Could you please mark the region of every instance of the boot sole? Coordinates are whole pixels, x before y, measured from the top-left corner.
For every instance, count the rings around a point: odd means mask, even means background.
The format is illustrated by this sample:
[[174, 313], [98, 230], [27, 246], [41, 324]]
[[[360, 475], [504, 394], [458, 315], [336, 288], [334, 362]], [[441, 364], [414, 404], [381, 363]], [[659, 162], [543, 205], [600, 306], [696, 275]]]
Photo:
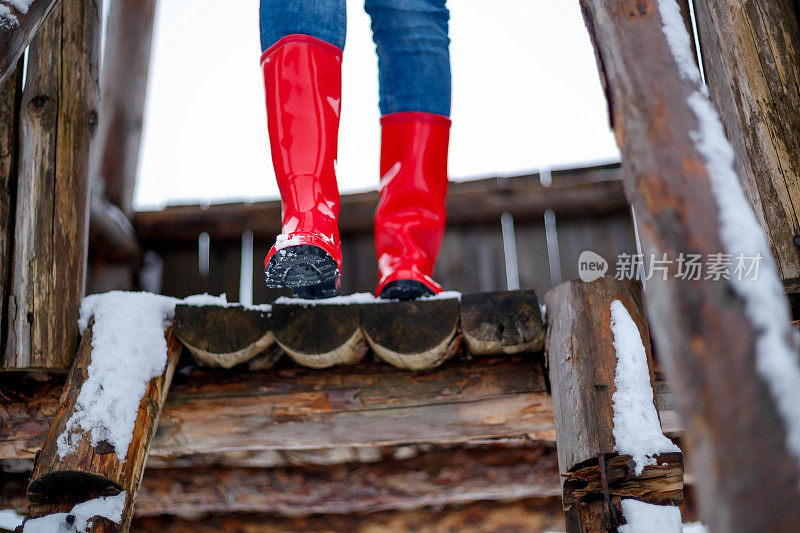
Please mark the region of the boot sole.
[[436, 294], [428, 287], [419, 281], [413, 280], [403, 279], [388, 283], [381, 291], [379, 298], [386, 299], [406, 301], [428, 296], [433, 296]]
[[265, 270], [265, 278], [267, 286], [271, 288], [291, 288], [294, 295], [299, 298], [314, 299], [333, 297], [339, 294], [339, 284], [340, 274], [337, 263], [329, 254], [319, 247], [311, 245], [298, 245], [284, 248], [275, 252]]

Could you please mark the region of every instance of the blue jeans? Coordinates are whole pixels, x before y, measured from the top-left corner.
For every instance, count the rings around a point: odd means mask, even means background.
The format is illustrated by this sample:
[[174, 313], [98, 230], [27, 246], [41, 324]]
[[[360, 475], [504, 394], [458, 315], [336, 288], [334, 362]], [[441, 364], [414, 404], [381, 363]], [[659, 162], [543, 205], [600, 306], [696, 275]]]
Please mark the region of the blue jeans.
[[[371, 25], [379, 61], [380, 110], [383, 115], [400, 112], [424, 112], [449, 116], [451, 103], [451, 82], [448, 28], [449, 13], [444, 0], [365, 0], [365, 9], [371, 18]], [[313, 36], [344, 50], [346, 27], [346, 13], [345, 0], [260, 0], [260, 29], [262, 52], [286, 35], [303, 34]]]

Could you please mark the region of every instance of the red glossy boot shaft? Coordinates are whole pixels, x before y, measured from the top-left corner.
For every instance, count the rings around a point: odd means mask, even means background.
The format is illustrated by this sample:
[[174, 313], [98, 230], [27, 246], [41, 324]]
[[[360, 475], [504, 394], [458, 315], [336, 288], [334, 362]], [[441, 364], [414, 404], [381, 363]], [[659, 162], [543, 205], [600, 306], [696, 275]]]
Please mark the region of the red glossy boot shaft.
[[447, 157], [449, 138], [450, 121], [447, 117], [428, 113], [406, 112], [386, 115], [381, 119], [382, 131], [380, 200], [375, 217], [375, 242], [378, 261], [379, 281], [376, 291], [377, 296], [391, 282], [401, 280], [414, 280], [423, 284], [436, 294], [443, 289], [431, 278], [443, 237], [446, 217], [445, 204], [448, 183], [447, 174]]
[[282, 200], [282, 233], [266, 257], [265, 268], [276, 251], [290, 246], [307, 244], [319, 247], [332, 256], [341, 270], [341, 249], [337, 224], [340, 204], [334, 165], [336, 160], [341, 99], [341, 49], [308, 35], [290, 35], [279, 41], [262, 54], [262, 67], [266, 96], [266, 104], [272, 160]]

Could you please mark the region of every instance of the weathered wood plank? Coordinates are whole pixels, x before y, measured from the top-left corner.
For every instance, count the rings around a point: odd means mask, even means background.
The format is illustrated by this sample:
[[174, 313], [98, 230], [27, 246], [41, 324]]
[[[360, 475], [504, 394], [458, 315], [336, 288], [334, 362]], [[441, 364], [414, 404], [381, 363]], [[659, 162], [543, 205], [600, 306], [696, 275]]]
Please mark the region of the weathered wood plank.
[[4, 8], [9, 9], [8, 14], [4, 16], [0, 28], [0, 86], [6, 81], [18, 66], [18, 62], [22, 55], [53, 8], [58, 4], [58, 0], [33, 0], [24, 13], [18, 7], [20, 3], [6, 0], [2, 3]]
[[439, 365], [454, 354], [460, 345], [461, 338], [458, 334], [459, 314], [459, 301], [453, 298], [402, 302], [389, 302], [361, 306], [361, 326], [365, 337], [370, 347], [378, 357], [395, 366], [415, 370], [429, 369]]
[[3, 365], [7, 369], [32, 369], [67, 370], [78, 346], [77, 322], [79, 305], [84, 291], [87, 243], [89, 183], [88, 178], [89, 148], [97, 121], [98, 83], [98, 49], [100, 33], [100, 7], [97, 0], [64, 0], [42, 26], [38, 36], [31, 46], [21, 114], [20, 170], [18, 187], [14, 244], [14, 259], [9, 307], [8, 335]]
[[[548, 329], [547, 352], [554, 406], [559, 464], [563, 478], [563, 498], [569, 532], [611, 531], [620, 520], [614, 505], [596, 507], [592, 502], [605, 497], [602, 477], [606, 480], [605, 491], [616, 497], [630, 497], [657, 504], [678, 504], [682, 501], [683, 478], [683, 458], [680, 452], [662, 454], [656, 465], [647, 466], [638, 476], [634, 474], [631, 456], [618, 454], [614, 431], [614, 408], [612, 396], [615, 391], [617, 356], [612, 328], [611, 303], [618, 300], [624, 305], [639, 331], [645, 351], [652, 386], [654, 382], [652, 359], [640, 283], [629, 280], [620, 281], [609, 277], [604, 277], [589, 283], [578, 280], [558, 285], [549, 291], [545, 298], [548, 311]], [[652, 401], [657, 411], [658, 406], [654, 395]]]
[[[753, 214], [747, 212], [747, 201], [737, 187], [730, 154], [720, 134], [721, 126], [690, 59], [690, 43], [674, 0], [631, 2], [623, 0], [581, 1], [581, 7], [597, 52], [599, 69], [610, 105], [612, 121], [625, 165], [626, 193], [634, 208], [644, 253], [671, 260], [664, 278], [657, 275], [647, 281], [648, 314], [658, 353], [679, 400], [704, 520], [714, 530], [791, 531], [800, 521], [800, 465], [787, 444], [787, 420], [781, 413], [771, 380], [766, 379], [759, 359], [776, 357], [792, 366], [791, 355], [798, 350], [789, 328], [788, 316], [774, 266]], [[748, 281], [703, 279], [689, 281], [678, 276], [678, 254], [699, 254], [707, 260], [715, 253], [762, 254], [758, 275], [758, 305]], [[756, 351], [767, 337], [775, 348]], [[773, 313], [768, 323], [758, 319], [758, 313]], [[665, 19], [659, 10], [670, 9], [673, 17]], [[671, 41], [662, 29], [667, 22]], [[736, 240], [747, 235], [748, 245]]]
[[206, 306], [178, 305], [175, 310], [174, 322], [175, 334], [197, 359], [207, 366], [229, 368], [251, 359], [271, 346], [275, 340], [271, 327], [269, 311], [248, 309], [238, 306], [223, 307], [210, 305]]
[[123, 462], [119, 459], [113, 446], [106, 442], [101, 442], [96, 446], [92, 446], [88, 432], [74, 438], [78, 444], [74, 450], [62, 458], [59, 453], [57, 442], [60, 435], [65, 432], [68, 420], [75, 413], [78, 395], [89, 374], [88, 368], [92, 361], [92, 329], [90, 324], [83, 337], [78, 354], [68, 378], [59, 406], [41, 450], [37, 456], [28, 490], [29, 518], [51, 513], [55, 510], [68, 509], [78, 503], [94, 498], [126, 492], [126, 502], [122, 522], [112, 530], [126, 530], [133, 513], [133, 508], [148, 452], [181, 350], [180, 344], [169, 329], [165, 333], [167, 341], [167, 360], [163, 374], [150, 381], [141, 402], [135, 424], [132, 438]]
[[140, 265], [142, 258], [142, 251], [134, 228], [128, 219], [120, 209], [97, 194], [92, 193], [90, 205], [89, 241], [92, 247], [92, 258], [96, 261], [119, 263], [125, 263], [131, 265]]
[[538, 533], [563, 531], [563, 519], [558, 498], [546, 499], [532, 499], [513, 502], [477, 502], [464, 505], [454, 505], [441, 508], [426, 508], [403, 511], [388, 511], [368, 514], [328, 515], [316, 515], [292, 518], [279, 518], [264, 514], [238, 514], [212, 515], [199, 520], [184, 519], [173, 517], [154, 517], [135, 520], [132, 527], [137, 531], [156, 531], [168, 533], [200, 533], [226, 531], [249, 533], [337, 532], [370, 533], [376, 532], [399, 533], [414, 531], [424, 533], [449, 533], [456, 531], [465, 533], [500, 532], [515, 532]]
[[22, 71], [18, 68], [0, 88], [0, 349], [5, 347], [8, 292], [12, 258], [16, 196], [19, 147], [19, 116], [22, 91]]
[[800, 278], [800, 246], [795, 240], [800, 234], [800, 206], [796, 205], [800, 192], [800, 95], [800, 27], [797, 16], [797, 4], [791, 0], [699, 0], [695, 4], [708, 86], [736, 155], [736, 169], [745, 192], [765, 232], [781, 278], [788, 279]]

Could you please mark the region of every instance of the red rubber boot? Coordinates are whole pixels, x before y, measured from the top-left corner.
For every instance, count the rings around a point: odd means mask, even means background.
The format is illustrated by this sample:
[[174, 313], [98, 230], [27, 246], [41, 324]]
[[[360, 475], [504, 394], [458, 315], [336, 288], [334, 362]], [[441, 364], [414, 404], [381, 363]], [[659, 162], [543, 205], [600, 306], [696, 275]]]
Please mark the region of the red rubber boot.
[[417, 112], [403, 112], [386, 115], [381, 119], [382, 132], [380, 200], [375, 216], [375, 242], [378, 261], [379, 281], [375, 294], [382, 298], [407, 300], [439, 293], [443, 288], [431, 278], [442, 240], [445, 226], [445, 199], [448, 185], [447, 172], [447, 161], [450, 121], [446, 116]]
[[282, 231], [265, 259], [265, 276], [268, 287], [290, 287], [295, 295], [302, 298], [324, 298], [338, 295], [341, 266], [341, 248], [338, 229], [339, 197], [334, 166], [337, 155], [337, 144], [341, 98], [341, 68], [342, 52], [337, 47], [308, 35], [289, 35], [264, 52], [261, 59], [266, 95], [268, 126], [273, 164], [282, 200]]

